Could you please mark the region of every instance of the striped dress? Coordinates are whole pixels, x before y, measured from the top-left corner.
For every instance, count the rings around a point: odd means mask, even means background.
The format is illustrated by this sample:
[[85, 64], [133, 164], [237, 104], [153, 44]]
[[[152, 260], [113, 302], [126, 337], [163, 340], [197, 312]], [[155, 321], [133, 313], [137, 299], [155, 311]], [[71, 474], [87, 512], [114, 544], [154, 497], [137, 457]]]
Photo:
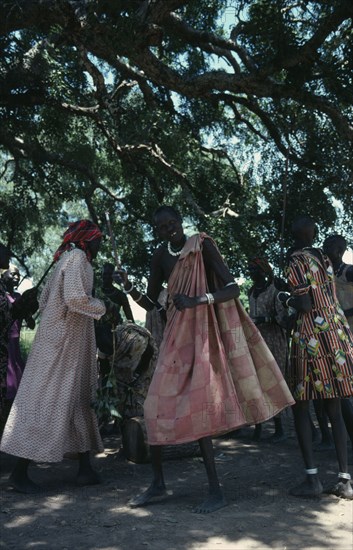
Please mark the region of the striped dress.
[[353, 395], [353, 336], [342, 309], [338, 303], [334, 281], [333, 269], [329, 259], [317, 248], [314, 255], [310, 249], [295, 252], [290, 256], [288, 272], [288, 281], [294, 295], [299, 296], [309, 293], [312, 303], [312, 310], [308, 313], [299, 313], [296, 322], [292, 339], [289, 370], [287, 382], [296, 400], [324, 399], [338, 397], [345, 397]]

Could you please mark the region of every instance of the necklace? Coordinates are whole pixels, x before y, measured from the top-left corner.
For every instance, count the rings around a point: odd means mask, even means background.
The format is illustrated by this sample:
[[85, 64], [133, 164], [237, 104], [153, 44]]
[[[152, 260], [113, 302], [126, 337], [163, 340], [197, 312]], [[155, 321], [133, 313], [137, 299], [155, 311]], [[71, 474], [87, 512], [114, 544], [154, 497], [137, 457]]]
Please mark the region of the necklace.
[[179, 256], [182, 250], [184, 245], [183, 244], [179, 251], [173, 251], [173, 250], [169, 241], [168, 240], [167, 247], [169, 254], [176, 257], [177, 256]]

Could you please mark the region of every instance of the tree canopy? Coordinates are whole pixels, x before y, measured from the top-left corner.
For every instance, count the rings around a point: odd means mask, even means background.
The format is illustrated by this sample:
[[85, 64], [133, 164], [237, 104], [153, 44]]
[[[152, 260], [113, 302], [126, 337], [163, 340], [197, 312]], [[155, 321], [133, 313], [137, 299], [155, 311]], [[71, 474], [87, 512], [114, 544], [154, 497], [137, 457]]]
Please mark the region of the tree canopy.
[[[1, 235], [23, 261], [45, 243], [44, 228], [63, 228], [75, 215], [84, 215], [103, 225], [105, 211], [109, 209], [123, 260], [135, 273], [143, 274], [155, 241], [149, 226], [153, 210], [162, 203], [176, 204], [190, 222], [215, 236], [232, 267], [240, 271], [246, 256], [264, 250], [278, 264], [281, 226], [285, 228], [298, 213], [312, 213], [325, 234], [338, 223], [337, 204], [347, 221], [353, 217], [352, 155], [353, 39], [352, 23], [353, 7], [351, 0], [271, 0], [79, 0], [2, 0], [0, 15], [0, 75]], [[286, 230], [283, 245], [289, 244]]]

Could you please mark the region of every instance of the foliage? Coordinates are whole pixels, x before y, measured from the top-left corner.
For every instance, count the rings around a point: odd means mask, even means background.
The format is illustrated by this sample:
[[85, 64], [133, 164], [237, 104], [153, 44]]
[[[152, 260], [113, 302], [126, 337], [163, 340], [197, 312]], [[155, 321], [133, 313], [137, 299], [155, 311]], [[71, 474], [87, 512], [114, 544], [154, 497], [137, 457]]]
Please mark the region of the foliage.
[[[2, 0], [0, 11], [0, 205], [1, 237], [37, 278], [49, 262], [67, 222], [76, 217], [89, 217], [104, 227], [104, 211], [109, 210], [122, 261], [137, 278], [143, 276], [156, 240], [149, 225], [154, 209], [162, 203], [175, 203], [194, 226], [213, 234], [235, 274], [241, 274], [247, 256], [262, 248], [277, 266], [281, 258], [281, 248], [289, 246], [289, 223], [303, 210], [317, 219], [323, 236], [334, 228], [346, 233], [353, 211], [352, 174], [352, 123], [353, 7], [350, 0], [291, 2], [287, 0], [238, 0], [230, 3], [219, 0], [134, 0], [130, 2], [98, 0]], [[102, 258], [111, 258], [110, 242], [105, 242]], [[288, 189], [285, 216], [283, 206], [284, 187]], [[344, 206], [343, 219], [338, 216], [337, 204]], [[282, 221], [287, 229], [281, 241]]]

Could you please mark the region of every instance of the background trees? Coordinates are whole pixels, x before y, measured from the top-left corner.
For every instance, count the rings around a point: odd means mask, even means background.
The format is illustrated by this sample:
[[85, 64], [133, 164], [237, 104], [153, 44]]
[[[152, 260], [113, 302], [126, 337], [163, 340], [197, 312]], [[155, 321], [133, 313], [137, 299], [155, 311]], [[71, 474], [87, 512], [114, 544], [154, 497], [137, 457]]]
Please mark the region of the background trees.
[[[154, 208], [164, 202], [177, 204], [191, 225], [213, 233], [235, 272], [240, 272], [246, 256], [265, 249], [275, 263], [279, 261], [284, 189], [287, 188], [285, 229], [296, 214], [309, 211], [319, 222], [323, 235], [335, 226], [344, 233], [353, 214], [352, 154], [352, 23], [353, 7], [350, 0], [317, 1], [215, 0], [99, 0], [2, 0], [0, 16], [0, 60], [1, 236], [24, 261], [35, 251], [43, 253], [44, 240], [49, 254], [67, 221], [83, 214], [103, 225], [105, 209], [110, 211], [123, 261], [137, 274], [142, 275], [155, 242], [149, 224]], [[283, 247], [289, 243], [285, 232]]]

